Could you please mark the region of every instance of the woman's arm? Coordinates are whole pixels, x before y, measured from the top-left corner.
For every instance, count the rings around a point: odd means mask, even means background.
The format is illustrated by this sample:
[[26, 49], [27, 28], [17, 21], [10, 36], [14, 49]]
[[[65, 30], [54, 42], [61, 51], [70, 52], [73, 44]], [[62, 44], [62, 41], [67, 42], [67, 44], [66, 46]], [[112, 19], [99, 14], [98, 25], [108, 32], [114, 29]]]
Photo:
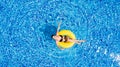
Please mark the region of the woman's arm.
[[60, 23], [59, 21], [57, 30], [56, 34], [57, 36], [60, 28], [61, 23], [61, 21]]
[[57, 47], [62, 50], [65, 50], [62, 48], [58, 45], [58, 41], [56, 41]]

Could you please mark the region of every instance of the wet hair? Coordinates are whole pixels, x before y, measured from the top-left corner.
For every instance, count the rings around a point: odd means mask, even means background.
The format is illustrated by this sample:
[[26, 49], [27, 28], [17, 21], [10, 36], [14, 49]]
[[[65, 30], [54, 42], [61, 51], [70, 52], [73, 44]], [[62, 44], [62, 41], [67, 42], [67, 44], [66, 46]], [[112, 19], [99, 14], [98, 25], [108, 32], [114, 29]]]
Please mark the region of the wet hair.
[[52, 37], [56, 35], [51, 35], [51, 38], [54, 38]]

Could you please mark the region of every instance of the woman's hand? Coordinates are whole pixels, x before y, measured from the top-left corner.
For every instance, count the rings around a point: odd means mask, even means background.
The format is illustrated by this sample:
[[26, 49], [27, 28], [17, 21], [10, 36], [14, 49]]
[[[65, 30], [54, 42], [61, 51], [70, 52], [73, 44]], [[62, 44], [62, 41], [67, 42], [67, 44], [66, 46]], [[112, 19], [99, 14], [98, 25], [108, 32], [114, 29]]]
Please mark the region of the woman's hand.
[[61, 23], [60, 21], [58, 24], [57, 32], [59, 32], [60, 27]]
[[65, 49], [61, 48], [58, 44], [58, 41], [56, 41], [56, 44], [59, 49], [63, 50]]
[[61, 23], [61, 21], [60, 23], [59, 21], [57, 30], [56, 34], [57, 36], [60, 28]]

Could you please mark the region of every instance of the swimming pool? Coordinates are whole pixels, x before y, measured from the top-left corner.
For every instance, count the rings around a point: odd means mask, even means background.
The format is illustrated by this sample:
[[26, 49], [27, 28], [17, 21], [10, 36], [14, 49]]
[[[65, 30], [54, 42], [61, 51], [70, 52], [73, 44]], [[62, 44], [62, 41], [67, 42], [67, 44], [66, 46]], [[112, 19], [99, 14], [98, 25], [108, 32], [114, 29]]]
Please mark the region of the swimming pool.
[[[119, 67], [120, 65], [120, 1], [118, 0], [90, 0], [92, 1], [86, 0], [55, 0], [21, 0], [15, 1], [17, 0], [0, 0], [0, 67]], [[86, 41], [85, 43], [81, 43], [81, 45], [76, 45], [76, 44], [71, 48], [63, 50], [58, 49], [53, 39], [51, 39], [51, 34], [54, 34], [57, 26], [57, 22], [62, 22], [61, 27], [61, 29], [68, 29], [72, 31], [76, 35], [77, 39], [85, 39]]]

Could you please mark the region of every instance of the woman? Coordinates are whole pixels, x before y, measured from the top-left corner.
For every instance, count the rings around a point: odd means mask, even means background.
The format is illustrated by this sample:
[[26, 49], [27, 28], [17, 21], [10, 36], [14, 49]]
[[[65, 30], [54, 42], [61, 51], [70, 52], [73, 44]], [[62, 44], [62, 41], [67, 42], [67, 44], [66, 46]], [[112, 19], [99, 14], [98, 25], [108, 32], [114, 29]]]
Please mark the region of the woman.
[[62, 35], [58, 35], [59, 29], [60, 29], [60, 25], [61, 23], [58, 24], [58, 28], [56, 34], [57, 35], [52, 35], [52, 37], [56, 42], [57, 46], [61, 49], [63, 49], [59, 47], [61, 46], [58, 46], [58, 42], [73, 42], [79, 44], [82, 42], [85, 42], [85, 40], [76, 40], [69, 37], [65, 35], [64, 36]]

